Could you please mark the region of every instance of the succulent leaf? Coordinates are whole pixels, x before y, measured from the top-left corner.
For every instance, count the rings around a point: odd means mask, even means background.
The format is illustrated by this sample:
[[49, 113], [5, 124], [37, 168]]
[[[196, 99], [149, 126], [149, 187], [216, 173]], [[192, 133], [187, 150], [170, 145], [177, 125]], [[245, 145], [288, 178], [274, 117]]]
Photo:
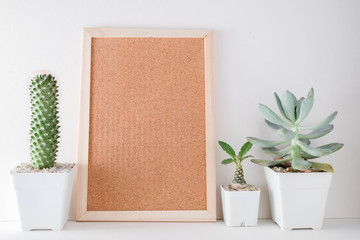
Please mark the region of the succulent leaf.
[[300, 141], [307, 145], [311, 145], [309, 144], [311, 143], [309, 139], [299, 139], [299, 141]]
[[286, 114], [283, 107], [280, 99], [277, 93], [275, 91], [274, 94], [278, 108], [280, 112], [286, 119], [290, 120]]
[[323, 163], [313, 162], [309, 162], [311, 163], [313, 168], [324, 171], [334, 173], [334, 169], [333, 168], [330, 164]]
[[301, 130], [313, 130], [320, 129], [326, 126], [332, 122], [336, 116], [337, 115], [337, 111], [334, 112], [327, 117], [327, 118], [320, 122], [314, 125], [310, 126], [299, 126], [298, 129]]
[[284, 157], [284, 156], [289, 154], [291, 146], [289, 146], [281, 150], [277, 149], [279, 148], [271, 147], [264, 147], [262, 148], [263, 152], [275, 158], [277, 158]]
[[247, 154], [252, 147], [253, 145], [252, 143], [248, 141], [249, 142], [247, 142], [242, 146], [240, 151], [239, 154], [239, 158], [242, 159], [244, 159], [242, 158], [246, 155], [244, 154]]
[[294, 151], [291, 155], [292, 155], [292, 167], [297, 170], [305, 170], [310, 168], [311, 167], [311, 163], [307, 161], [306, 161], [300, 156], [299, 152]]
[[284, 128], [277, 130], [278, 135], [284, 140], [286, 141], [290, 141], [296, 137], [296, 133], [290, 130], [288, 130]]
[[283, 128], [282, 126], [275, 124], [267, 120], [265, 120], [266, 124], [272, 129], [276, 131]]
[[221, 163], [225, 165], [229, 164], [235, 161], [233, 158], [229, 158], [224, 160], [221, 162]]
[[284, 158], [279, 160], [268, 160], [256, 159], [252, 159], [251, 161], [256, 164], [263, 166], [268, 166], [268, 167], [277, 165], [284, 162], [291, 161], [292, 159], [292, 157], [290, 156], [288, 156]]
[[299, 116], [295, 123], [298, 124], [300, 123], [307, 117], [311, 110], [313, 106], [314, 102], [314, 92], [313, 87], [309, 92], [306, 99], [301, 103]]
[[265, 120], [266, 124], [276, 132], [280, 137], [286, 141], [292, 140], [296, 135], [296, 133], [281, 126], [270, 122], [267, 120]]
[[230, 156], [235, 157], [235, 155], [236, 155], [234, 150], [230, 145], [225, 142], [221, 141], [218, 141], [219, 144], [224, 151], [230, 155]]
[[262, 147], [273, 147], [281, 144], [285, 142], [286, 141], [270, 141], [257, 138], [253, 137], [247, 137], [248, 141], [249, 141], [253, 144], [258, 145]]
[[295, 122], [296, 118], [295, 112], [296, 110], [297, 100], [296, 98], [291, 92], [287, 91], [283, 94], [281, 101], [282, 105], [286, 115], [290, 120], [290, 121]]
[[313, 131], [307, 134], [299, 134], [299, 138], [304, 139], [316, 139], [321, 137], [324, 136], [332, 131], [334, 127], [333, 125], [328, 125], [324, 127]]
[[306, 159], [315, 159], [320, 157], [318, 156], [314, 156], [309, 154], [305, 152], [301, 152], [300, 154], [301, 158]]
[[332, 143], [328, 144], [318, 147], [312, 147], [301, 142], [302, 141], [297, 141], [297, 143], [303, 150], [305, 152], [311, 155], [316, 156], [324, 156], [333, 153], [337, 151], [343, 147], [343, 144], [339, 143]]
[[306, 99], [303, 97], [302, 97], [297, 101], [296, 110], [296, 117], [298, 120], [300, 113], [301, 106], [302, 102]]
[[287, 128], [291, 128], [292, 126], [284, 121], [274, 113], [271, 109], [266, 106], [262, 104], [259, 104], [259, 107], [260, 111], [265, 119], [275, 124], [280, 125]]

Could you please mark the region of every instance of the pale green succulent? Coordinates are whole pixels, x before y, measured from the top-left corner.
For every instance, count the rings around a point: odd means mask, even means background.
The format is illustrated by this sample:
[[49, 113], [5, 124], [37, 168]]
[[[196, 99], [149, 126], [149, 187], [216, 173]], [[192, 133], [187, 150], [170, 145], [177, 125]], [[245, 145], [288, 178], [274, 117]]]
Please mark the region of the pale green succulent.
[[[298, 99], [289, 91], [285, 92], [280, 100], [279, 96], [275, 93], [276, 102], [280, 112], [285, 119], [281, 118], [265, 105], [259, 104], [260, 111], [265, 119], [266, 124], [279, 135], [280, 140], [274, 141], [263, 140], [258, 138], [252, 137], [247, 138], [250, 142], [261, 147], [264, 152], [272, 157], [275, 160], [269, 160], [251, 159], [254, 163], [265, 166], [274, 166], [284, 162], [291, 161], [292, 168], [296, 170], [305, 170], [312, 167], [316, 169], [333, 172], [333, 167], [329, 164], [320, 163], [309, 161], [307, 159], [313, 159], [333, 153], [343, 147], [343, 143], [332, 143], [316, 147], [310, 146], [310, 140], [319, 138], [327, 134], [332, 131], [334, 127], [331, 123], [337, 115], [336, 111], [331, 114], [324, 120], [312, 126], [300, 126], [301, 122], [307, 117], [313, 106], [314, 102], [314, 91], [312, 88], [306, 98], [302, 97]], [[275, 147], [283, 144], [286, 146], [281, 149]], [[299, 131], [310, 131], [306, 133], [302, 133]]]

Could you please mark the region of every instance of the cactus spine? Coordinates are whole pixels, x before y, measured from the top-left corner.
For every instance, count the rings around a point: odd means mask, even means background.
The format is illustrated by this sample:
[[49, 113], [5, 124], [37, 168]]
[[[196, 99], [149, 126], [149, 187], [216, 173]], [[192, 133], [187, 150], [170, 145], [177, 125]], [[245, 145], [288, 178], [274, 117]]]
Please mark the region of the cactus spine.
[[49, 74], [41, 74], [35, 76], [31, 81], [30, 90], [31, 112], [30, 148], [31, 162], [33, 168], [39, 169], [48, 168], [54, 166], [56, 159], [58, 150], [59, 136], [58, 104], [58, 88], [56, 78]]

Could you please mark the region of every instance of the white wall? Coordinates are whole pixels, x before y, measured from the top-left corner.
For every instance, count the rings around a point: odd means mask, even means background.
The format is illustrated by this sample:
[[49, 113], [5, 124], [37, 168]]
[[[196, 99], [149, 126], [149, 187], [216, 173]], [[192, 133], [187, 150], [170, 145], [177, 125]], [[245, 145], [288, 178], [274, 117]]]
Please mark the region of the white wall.
[[[28, 90], [29, 79], [36, 70], [47, 69], [56, 75], [60, 83], [60, 111], [62, 128], [59, 161], [76, 161], [77, 145], [77, 130], [79, 107], [82, 31], [82, 27], [132, 27], [155, 28], [214, 29], [216, 36], [216, 112], [217, 138], [228, 142], [238, 148], [248, 135], [266, 138], [273, 137], [272, 133], [266, 128], [257, 107], [259, 102], [275, 107], [273, 91], [281, 93], [287, 89], [299, 96], [305, 95], [311, 87], [315, 88], [315, 105], [308, 123], [317, 122], [335, 110], [340, 112], [335, 122], [335, 130], [328, 136], [315, 143], [342, 142], [346, 145], [341, 151], [323, 159], [333, 164], [336, 172], [329, 195], [326, 218], [360, 218], [360, 174], [359, 143], [360, 129], [358, 125], [360, 117], [360, 1], [339, 0], [309, 1], [304, 0], [294, 1], [223, 0], [215, 1], [180, 0], [176, 1], [106, 0], [58, 1], [39, 0], [27, 1], [1, 0], [0, 5], [0, 142], [0, 220], [17, 220], [17, 208], [8, 171], [18, 164], [29, 160], [28, 134], [30, 117]], [[260, 186], [263, 190], [261, 198], [260, 217], [269, 217], [270, 212], [263, 172], [260, 167], [246, 161], [245, 169], [248, 182]], [[229, 183], [232, 178], [233, 166], [221, 166], [220, 161], [226, 156], [218, 146], [217, 151], [217, 185]], [[254, 147], [253, 155], [264, 157], [258, 149]], [[218, 194], [218, 213], [221, 214], [220, 199]]]

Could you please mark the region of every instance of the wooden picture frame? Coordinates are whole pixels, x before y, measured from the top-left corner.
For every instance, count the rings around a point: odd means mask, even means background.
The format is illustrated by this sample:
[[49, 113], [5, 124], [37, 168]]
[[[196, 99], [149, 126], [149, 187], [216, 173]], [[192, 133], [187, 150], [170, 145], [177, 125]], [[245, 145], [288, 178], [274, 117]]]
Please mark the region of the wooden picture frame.
[[[214, 98], [214, 76], [213, 71], [214, 67], [213, 38], [213, 32], [208, 30], [165, 30], [143, 29], [98, 28], [85, 28], [83, 38], [83, 60], [81, 90], [80, 111], [79, 142], [78, 149], [77, 188], [76, 215], [76, 221], [201, 221], [205, 222], [210, 221], [216, 221], [216, 190], [215, 131]], [[172, 210], [163, 209], [159, 210], [154, 209], [150, 210], [109, 210], [103, 211], [101, 206], [97, 208], [89, 207], [89, 191], [90, 193], [89, 183], [92, 183], [89, 172], [90, 166], [90, 153], [89, 142], [91, 142], [91, 120], [91, 115], [90, 111], [91, 107], [92, 95], [96, 90], [91, 88], [92, 70], [97, 69], [100, 71], [105, 68], [95, 66], [105, 61], [92, 62], [92, 51], [94, 54], [94, 39], [105, 40], [128, 39], [132, 40], [141, 39], [149, 40], [164, 39], [177, 41], [183, 39], [191, 39], [202, 44], [203, 52], [194, 54], [204, 59], [198, 62], [203, 64], [203, 83], [204, 88], [199, 96], [204, 103], [204, 113], [202, 113], [204, 118], [204, 128], [203, 130], [205, 139], [202, 151], [205, 153], [203, 168], [199, 167], [199, 171], [204, 174], [203, 188], [205, 192], [204, 199], [204, 205], [202, 209]], [[113, 198], [102, 202], [105, 204], [112, 202], [116, 202], [116, 194]], [[183, 46], [190, 48], [190, 44], [185, 42]], [[196, 69], [196, 65], [185, 68], [188, 69]], [[111, 44], [111, 41], [105, 41], [105, 44]], [[122, 177], [113, 177], [115, 181]], [[186, 181], [193, 181], [188, 176]], [[107, 52], [114, 48], [110, 46]], [[115, 156], [113, 161], [119, 161]], [[189, 161], [195, 161], [198, 159], [189, 159]], [[180, 49], [176, 52], [185, 52]], [[162, 203], [158, 203], [160, 209]], [[117, 171], [112, 174], [119, 174]], [[118, 103], [113, 103], [115, 107]], [[152, 156], [154, 160], [157, 156]], [[179, 202], [178, 206], [183, 206]], [[107, 170], [111, 171], [110, 166]], [[156, 185], [153, 189], [157, 190]], [[105, 93], [101, 93], [105, 97]], [[195, 182], [192, 184], [199, 184]]]

